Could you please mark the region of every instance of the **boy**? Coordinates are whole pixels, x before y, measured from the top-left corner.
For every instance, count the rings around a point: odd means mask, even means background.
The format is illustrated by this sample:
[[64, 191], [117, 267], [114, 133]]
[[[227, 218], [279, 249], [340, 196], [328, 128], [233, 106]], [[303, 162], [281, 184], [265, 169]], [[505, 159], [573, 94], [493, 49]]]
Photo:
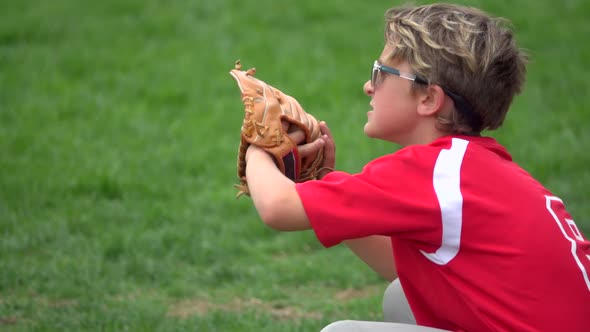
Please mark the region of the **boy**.
[[[501, 126], [514, 96], [520, 92], [525, 80], [526, 57], [516, 44], [512, 34], [501, 19], [493, 18], [479, 10], [448, 4], [435, 4], [424, 6], [393, 8], [386, 12], [385, 45], [379, 58], [373, 65], [371, 80], [365, 83], [364, 90], [371, 100], [364, 131], [367, 136], [400, 144], [401, 150], [369, 162], [359, 174], [324, 171], [319, 180], [295, 184], [279, 172], [269, 154], [251, 145], [248, 150], [246, 175], [254, 205], [263, 221], [272, 228], [283, 231], [311, 229], [326, 248], [343, 242], [378, 273], [392, 282], [384, 303], [386, 317], [398, 317], [402, 314], [388, 312], [392, 294], [399, 303], [407, 302], [417, 326], [388, 323], [343, 321], [329, 325], [324, 331], [433, 331], [429, 327], [453, 331], [587, 331], [590, 327], [590, 244], [581, 233], [561, 201], [512, 161], [507, 151], [492, 138], [479, 135], [484, 130], [492, 130]], [[323, 137], [298, 149], [302, 156], [324, 148], [326, 168], [334, 168], [335, 146], [328, 127], [322, 122]], [[293, 138], [301, 140], [301, 133], [294, 133]]]

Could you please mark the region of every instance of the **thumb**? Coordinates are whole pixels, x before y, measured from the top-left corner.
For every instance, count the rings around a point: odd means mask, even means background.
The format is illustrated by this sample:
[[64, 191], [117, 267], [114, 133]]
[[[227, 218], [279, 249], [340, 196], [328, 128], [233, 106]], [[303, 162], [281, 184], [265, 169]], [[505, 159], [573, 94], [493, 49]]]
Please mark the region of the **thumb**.
[[298, 129], [294, 131], [288, 133], [288, 135], [293, 142], [298, 145], [301, 143], [305, 141], [306, 136], [304, 131], [300, 129]]
[[325, 144], [325, 140], [321, 137], [314, 141], [307, 144], [304, 144], [297, 147], [298, 152], [300, 157], [303, 158], [310, 156], [316, 153], [321, 149], [323, 148]]

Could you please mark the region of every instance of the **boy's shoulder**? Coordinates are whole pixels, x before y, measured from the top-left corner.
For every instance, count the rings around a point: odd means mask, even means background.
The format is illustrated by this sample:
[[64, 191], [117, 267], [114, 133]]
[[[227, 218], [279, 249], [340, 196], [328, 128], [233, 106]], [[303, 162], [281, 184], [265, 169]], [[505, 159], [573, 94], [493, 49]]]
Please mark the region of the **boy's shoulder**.
[[465, 150], [461, 157], [467, 155], [470, 157], [483, 158], [485, 159], [490, 158], [508, 161], [512, 161], [512, 157], [504, 146], [503, 146], [495, 139], [491, 137], [480, 136], [448, 135], [437, 139], [429, 144], [415, 145], [404, 147], [392, 153], [372, 161], [377, 164], [382, 163], [390, 163], [393, 161], [415, 167], [421, 164], [426, 165], [435, 163], [443, 151], [451, 151], [461, 149]]
[[455, 149], [460, 146], [464, 146], [468, 154], [476, 154], [493, 155], [512, 162], [512, 157], [504, 146], [499, 143], [495, 138], [486, 136], [453, 135], [447, 135], [439, 138], [427, 145], [416, 145], [409, 148], [419, 151], [435, 150], [438, 153], [443, 150], [448, 150]]

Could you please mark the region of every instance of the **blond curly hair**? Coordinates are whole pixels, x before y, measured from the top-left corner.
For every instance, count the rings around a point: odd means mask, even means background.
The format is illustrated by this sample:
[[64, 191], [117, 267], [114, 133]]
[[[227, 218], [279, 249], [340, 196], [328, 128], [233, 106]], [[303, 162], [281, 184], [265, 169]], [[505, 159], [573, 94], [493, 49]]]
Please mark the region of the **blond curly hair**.
[[440, 85], [445, 90], [461, 96], [467, 103], [471, 112], [460, 112], [457, 106], [451, 116], [438, 118], [444, 130], [455, 133], [477, 134], [486, 129], [493, 130], [501, 126], [515, 95], [520, 93], [525, 81], [527, 57], [525, 52], [517, 46], [513, 33], [509, 27], [510, 22], [503, 18], [493, 17], [478, 9], [449, 4], [440, 3], [423, 6], [406, 6], [389, 9], [385, 15], [385, 41], [393, 48], [388, 60], [403, 60], [408, 62], [415, 74], [421, 76], [430, 84]]

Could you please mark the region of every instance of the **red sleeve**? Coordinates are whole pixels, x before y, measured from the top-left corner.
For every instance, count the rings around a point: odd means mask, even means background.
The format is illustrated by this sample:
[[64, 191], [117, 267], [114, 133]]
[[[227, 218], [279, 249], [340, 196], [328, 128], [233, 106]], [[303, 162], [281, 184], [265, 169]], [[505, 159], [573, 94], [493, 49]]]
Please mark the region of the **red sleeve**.
[[344, 240], [376, 235], [384, 235], [425, 240], [429, 243], [436, 243], [441, 236], [441, 214], [432, 183], [432, 177], [435, 159], [440, 149], [425, 146], [407, 148], [375, 160], [366, 165], [361, 173], [352, 175], [342, 172], [332, 172], [321, 180], [298, 183], [296, 187], [312, 227], [321, 243], [328, 248]]

